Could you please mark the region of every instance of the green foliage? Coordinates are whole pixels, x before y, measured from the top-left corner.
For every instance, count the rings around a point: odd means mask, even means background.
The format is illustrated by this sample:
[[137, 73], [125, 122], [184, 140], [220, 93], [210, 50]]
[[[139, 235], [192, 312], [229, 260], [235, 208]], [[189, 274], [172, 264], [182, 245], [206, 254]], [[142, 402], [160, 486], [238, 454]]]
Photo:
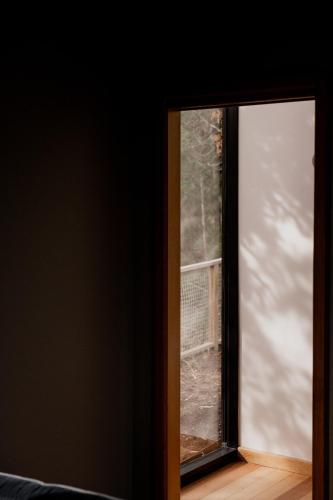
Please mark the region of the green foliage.
[[185, 265], [221, 257], [222, 209], [222, 191], [221, 187], [222, 159], [222, 131], [223, 109], [205, 109], [181, 112], [181, 265]]

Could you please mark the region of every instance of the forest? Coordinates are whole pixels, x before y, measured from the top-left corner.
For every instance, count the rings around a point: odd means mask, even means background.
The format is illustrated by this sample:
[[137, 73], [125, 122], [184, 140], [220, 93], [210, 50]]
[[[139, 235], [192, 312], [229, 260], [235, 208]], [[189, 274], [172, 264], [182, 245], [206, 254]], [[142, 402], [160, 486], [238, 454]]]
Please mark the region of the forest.
[[221, 257], [222, 211], [222, 179], [223, 157], [222, 151], [223, 137], [223, 109], [208, 109], [184, 111], [181, 114], [181, 266], [205, 261]]

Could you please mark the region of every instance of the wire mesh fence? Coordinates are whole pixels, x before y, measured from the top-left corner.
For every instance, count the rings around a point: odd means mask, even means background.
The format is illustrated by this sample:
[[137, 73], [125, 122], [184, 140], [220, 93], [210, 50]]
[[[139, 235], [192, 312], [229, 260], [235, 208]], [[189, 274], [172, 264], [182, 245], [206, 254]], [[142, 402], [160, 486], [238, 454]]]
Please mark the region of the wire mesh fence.
[[182, 357], [205, 349], [214, 346], [216, 349], [221, 339], [221, 259], [214, 260], [187, 266], [181, 267], [181, 351]]

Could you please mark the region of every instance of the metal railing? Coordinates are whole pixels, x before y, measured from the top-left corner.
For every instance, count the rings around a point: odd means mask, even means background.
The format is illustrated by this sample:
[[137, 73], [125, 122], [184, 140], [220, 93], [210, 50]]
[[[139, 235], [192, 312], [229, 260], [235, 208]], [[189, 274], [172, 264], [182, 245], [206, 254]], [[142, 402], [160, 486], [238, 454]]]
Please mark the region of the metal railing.
[[217, 349], [221, 340], [221, 266], [222, 258], [212, 260], [189, 265], [181, 267], [181, 354], [182, 358], [212, 348]]

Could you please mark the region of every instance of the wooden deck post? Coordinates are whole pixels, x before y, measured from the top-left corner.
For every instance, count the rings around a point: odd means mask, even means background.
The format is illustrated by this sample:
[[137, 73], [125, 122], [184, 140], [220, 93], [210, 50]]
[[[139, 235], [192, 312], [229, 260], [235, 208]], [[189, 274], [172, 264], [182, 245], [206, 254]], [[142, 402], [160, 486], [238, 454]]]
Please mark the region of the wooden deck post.
[[218, 318], [218, 264], [214, 264], [209, 267], [209, 323], [209, 338], [212, 343], [215, 350], [218, 350], [218, 340], [219, 334], [218, 329], [219, 325]]

